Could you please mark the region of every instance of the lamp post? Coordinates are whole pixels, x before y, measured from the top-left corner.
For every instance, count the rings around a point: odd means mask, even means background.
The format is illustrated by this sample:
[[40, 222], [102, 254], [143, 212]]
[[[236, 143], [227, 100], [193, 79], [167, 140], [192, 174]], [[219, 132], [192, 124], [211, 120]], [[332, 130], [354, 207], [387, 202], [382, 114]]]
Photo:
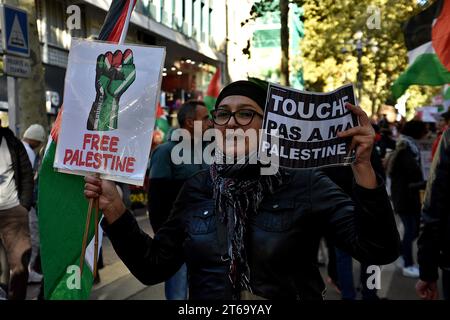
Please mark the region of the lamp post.
[[[363, 49], [366, 47], [370, 47], [374, 54], [378, 51], [378, 47], [377, 42], [372, 39], [367, 40], [363, 39], [363, 32], [359, 30], [352, 36], [354, 38], [344, 43], [352, 47], [352, 51], [355, 50], [356, 52], [358, 65], [357, 80], [357, 92], [358, 102], [361, 103], [363, 86], [363, 67], [362, 63]], [[348, 51], [345, 47], [340, 51], [343, 53], [347, 53]], [[374, 101], [372, 104], [372, 116], [374, 113]]]
[[358, 69], [357, 78], [358, 97], [358, 101], [359, 105], [361, 103], [362, 95], [362, 88], [363, 84], [362, 77], [362, 62], [361, 64], [362, 56], [363, 45], [362, 38], [363, 34], [362, 31], [357, 31], [354, 36], [356, 42], [355, 46], [357, 54]]

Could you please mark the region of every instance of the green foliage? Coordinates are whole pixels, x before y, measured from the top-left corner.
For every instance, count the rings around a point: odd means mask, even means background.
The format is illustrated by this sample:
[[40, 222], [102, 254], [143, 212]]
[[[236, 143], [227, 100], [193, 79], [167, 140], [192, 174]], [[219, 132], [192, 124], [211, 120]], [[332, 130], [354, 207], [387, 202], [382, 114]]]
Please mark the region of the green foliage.
[[[363, 0], [359, 1], [345, 0], [304, 0], [300, 1], [303, 5], [305, 20], [305, 37], [301, 43], [301, 58], [306, 88], [315, 91], [328, 91], [348, 82], [353, 82], [356, 87], [359, 66], [356, 45], [357, 41], [355, 35], [358, 31], [362, 31], [362, 53], [361, 57], [362, 91], [361, 105], [370, 113], [373, 109], [376, 113], [378, 108], [389, 100], [390, 92], [390, 87], [395, 79], [407, 68], [407, 51], [403, 40], [402, 23], [425, 8], [415, 0]], [[416, 102], [426, 102], [430, 93], [429, 89], [422, 87], [411, 91], [411, 99]]]

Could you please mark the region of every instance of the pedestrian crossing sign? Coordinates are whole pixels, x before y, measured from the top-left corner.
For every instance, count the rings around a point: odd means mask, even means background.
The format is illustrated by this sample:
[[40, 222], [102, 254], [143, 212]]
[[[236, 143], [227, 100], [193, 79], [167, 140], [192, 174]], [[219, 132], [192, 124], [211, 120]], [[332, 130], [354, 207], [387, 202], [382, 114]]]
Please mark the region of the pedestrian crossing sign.
[[30, 52], [29, 47], [28, 20], [27, 11], [6, 5], [2, 5], [0, 8], [0, 13], [2, 33], [2, 47], [7, 53], [21, 56], [28, 57]]

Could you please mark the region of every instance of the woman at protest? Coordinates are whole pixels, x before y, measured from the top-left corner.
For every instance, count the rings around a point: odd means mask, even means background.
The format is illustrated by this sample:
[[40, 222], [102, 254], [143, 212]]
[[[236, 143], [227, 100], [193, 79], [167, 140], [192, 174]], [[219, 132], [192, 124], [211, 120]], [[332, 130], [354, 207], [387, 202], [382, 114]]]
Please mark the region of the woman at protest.
[[367, 116], [361, 108], [350, 105], [346, 106], [359, 117], [360, 126], [341, 132], [338, 136], [350, 138], [356, 150], [356, 159], [352, 167], [355, 178], [353, 189], [353, 200], [319, 170], [294, 170], [280, 169], [272, 175], [264, 175], [260, 173], [263, 166], [259, 162], [252, 164], [258, 143], [235, 144], [233, 138], [242, 138], [239, 133], [227, 134], [226, 129], [261, 130], [267, 90], [252, 81], [237, 81], [227, 86], [221, 91], [212, 114], [215, 128], [223, 133], [224, 143], [216, 152], [216, 160], [223, 160], [224, 154], [233, 156], [234, 164], [220, 164], [227, 161], [216, 161], [210, 168], [195, 175], [186, 182], [179, 194], [169, 219], [153, 238], [142, 232], [132, 214], [126, 210], [112, 182], [88, 176], [86, 180], [85, 192], [86, 198], [98, 198], [105, 217], [103, 225], [117, 253], [134, 275], [144, 284], [151, 285], [167, 280], [186, 262], [188, 266], [190, 299], [241, 299], [252, 298], [281, 299], [322, 299], [325, 287], [316, 264], [316, 242], [326, 232], [332, 235], [337, 246], [359, 260], [371, 264], [388, 264], [398, 257], [399, 239], [389, 200], [382, 180], [376, 176], [370, 162], [374, 133]]
[[404, 276], [414, 278], [419, 278], [419, 268], [414, 264], [413, 251], [413, 241], [417, 238], [420, 224], [421, 207], [420, 190], [425, 188], [425, 183], [422, 171], [420, 147], [415, 143], [427, 134], [426, 126], [424, 122], [416, 120], [411, 120], [403, 126], [400, 137], [397, 142], [395, 150], [391, 155], [388, 161], [387, 172], [391, 179], [391, 191], [392, 199], [395, 211], [400, 217], [404, 227], [404, 235], [402, 241], [401, 252], [403, 260], [403, 267], [402, 272]]

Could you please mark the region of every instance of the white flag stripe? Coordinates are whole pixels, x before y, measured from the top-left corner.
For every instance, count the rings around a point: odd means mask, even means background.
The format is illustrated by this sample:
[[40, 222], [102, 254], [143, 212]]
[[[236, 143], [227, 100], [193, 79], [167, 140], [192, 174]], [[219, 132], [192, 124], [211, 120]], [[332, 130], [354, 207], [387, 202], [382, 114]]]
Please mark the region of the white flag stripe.
[[435, 53], [435, 51], [432, 45], [432, 42], [430, 41], [408, 52], [408, 62], [409, 66], [412, 65], [418, 56], [424, 54], [428, 53], [433, 54]]
[[[92, 273], [93, 271], [94, 260], [95, 240], [95, 236], [93, 236], [89, 244], [86, 249], [85, 258], [85, 260], [87, 264], [91, 271]], [[99, 255], [102, 243], [103, 235], [103, 231], [101, 227], [99, 221], [98, 234], [98, 255]]]

